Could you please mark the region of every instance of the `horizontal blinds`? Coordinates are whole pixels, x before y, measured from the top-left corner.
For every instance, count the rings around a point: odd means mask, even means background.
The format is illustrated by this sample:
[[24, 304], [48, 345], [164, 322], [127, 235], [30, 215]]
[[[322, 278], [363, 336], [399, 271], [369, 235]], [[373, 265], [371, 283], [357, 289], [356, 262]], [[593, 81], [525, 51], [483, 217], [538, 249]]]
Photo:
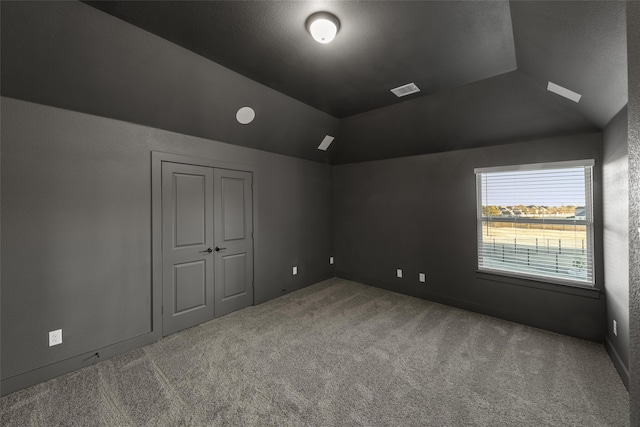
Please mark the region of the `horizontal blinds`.
[[551, 168], [547, 164], [544, 170], [505, 171], [501, 170], [494, 172], [486, 168], [476, 173], [478, 198], [478, 263], [479, 269], [562, 282], [577, 282], [583, 284], [593, 284], [593, 232], [591, 182], [591, 166], [578, 166]]
[[567, 169], [518, 172], [483, 173], [479, 175], [482, 177], [483, 205], [506, 206], [531, 206], [542, 207], [585, 206], [586, 201], [585, 194], [585, 167]]
[[596, 162], [592, 159], [584, 159], [582, 160], [576, 160], [559, 162], [528, 164], [515, 165], [499, 166], [483, 168], [478, 168], [474, 169], [475, 173], [494, 172], [520, 171], [554, 169], [560, 169], [576, 167], [581, 167], [594, 166]]

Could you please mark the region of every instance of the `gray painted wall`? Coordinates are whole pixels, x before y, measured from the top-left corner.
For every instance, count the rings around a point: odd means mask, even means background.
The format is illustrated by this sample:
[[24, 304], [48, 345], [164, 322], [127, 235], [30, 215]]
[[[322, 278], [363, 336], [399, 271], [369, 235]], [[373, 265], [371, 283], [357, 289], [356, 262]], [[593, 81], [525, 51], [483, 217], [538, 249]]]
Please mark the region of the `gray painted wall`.
[[[467, 165], [474, 164], [468, 151], [410, 159], [383, 168], [391, 178], [386, 193], [370, 192], [363, 208], [350, 205], [344, 219], [340, 210], [348, 201], [336, 186], [336, 207], [332, 211], [326, 167], [205, 140], [3, 98], [2, 103], [2, 207], [2, 306], [3, 344], [19, 342], [17, 350], [2, 344], [2, 375], [79, 356], [95, 345], [108, 346], [148, 330], [148, 320], [139, 311], [149, 310], [149, 150], [210, 157], [256, 165], [265, 181], [257, 187], [260, 232], [256, 237], [256, 271], [264, 282], [256, 281], [256, 303], [278, 296], [283, 286], [290, 291], [332, 275], [324, 260], [331, 253], [328, 213], [333, 211], [338, 225], [357, 224], [355, 214], [370, 215], [370, 208], [387, 209], [378, 198], [396, 199], [400, 206], [423, 209], [425, 218], [435, 214], [394, 185], [414, 185], [414, 177], [432, 176], [437, 184], [418, 186], [443, 200], [455, 199], [440, 188], [459, 189], [439, 161], [454, 169], [462, 158]], [[196, 55], [79, 3], [24, 5], [2, 2], [2, 17], [6, 7], [23, 7], [15, 19], [3, 19], [2, 92], [7, 97], [16, 89], [27, 99], [57, 105], [62, 90], [76, 93], [75, 104], [61, 106], [116, 118], [124, 113], [145, 124], [272, 151], [299, 150], [298, 156], [327, 162], [328, 154], [314, 150], [320, 138], [338, 125], [334, 119], [233, 73]], [[409, 210], [388, 213], [388, 218], [403, 218], [429, 234], [422, 239], [394, 224], [387, 236], [372, 225], [388, 226], [388, 221], [368, 218], [362, 228], [370, 227], [371, 238], [355, 233], [341, 242], [337, 263], [347, 275], [404, 292], [580, 336], [591, 322], [600, 323], [589, 336], [603, 336], [605, 326], [601, 300], [546, 290], [480, 279], [467, 269], [449, 274], [447, 254], [455, 249], [437, 244], [439, 230], [429, 229]], [[535, 84], [510, 92], [524, 76], [515, 71], [473, 88], [478, 105], [459, 104], [455, 93], [444, 93], [445, 99], [422, 107], [405, 120], [404, 109], [382, 121], [375, 115], [345, 123], [344, 133], [358, 136], [334, 152], [336, 162], [347, 162], [356, 150], [366, 149], [374, 136], [381, 142], [379, 155], [384, 154], [384, 143], [402, 136], [408, 143], [403, 154], [411, 154], [424, 135], [423, 112], [430, 113], [449, 104], [445, 119], [458, 121], [460, 112], [467, 115], [461, 134], [448, 136], [465, 144], [474, 142], [502, 143], [526, 136], [540, 136], [537, 129], [548, 128], [552, 134], [591, 129], [592, 125], [532, 92]], [[640, 6], [630, 3], [628, 21], [629, 49], [630, 223], [630, 352], [632, 401], [640, 408], [640, 253], [637, 230], [640, 201], [640, 99], [638, 76], [640, 72]], [[407, 281], [397, 283], [393, 277], [397, 251], [415, 272], [429, 267], [427, 288]], [[527, 144], [523, 154], [510, 145], [476, 152], [487, 161], [545, 157]], [[64, 321], [74, 325], [65, 337], [65, 346], [41, 351], [50, 322]], [[246, 103], [259, 106], [256, 126], [240, 127], [232, 119], [237, 107]], [[357, 190], [373, 188], [349, 172], [355, 164], [335, 169], [334, 182], [342, 176]], [[505, 111], [510, 99], [530, 94], [529, 108]], [[349, 250], [362, 248], [364, 241], [372, 241], [371, 259], [362, 259]], [[466, 242], [461, 252], [468, 268], [476, 247]], [[510, 118], [496, 135], [488, 120]], [[290, 265], [298, 264], [301, 275], [290, 276]], [[44, 78], [57, 80], [58, 84], [38, 86]], [[560, 150], [559, 157], [568, 158], [574, 148]], [[24, 315], [34, 316], [26, 325], [19, 324]], [[530, 299], [534, 309], [519, 310]], [[95, 302], [105, 297], [107, 310]], [[595, 313], [594, 320], [584, 319], [585, 313]], [[35, 255], [46, 262], [29, 263]], [[533, 126], [532, 116], [545, 126]], [[422, 172], [418, 163], [434, 170]], [[193, 113], [176, 115], [176, 109]], [[21, 228], [6, 227], [18, 221]], [[362, 166], [367, 173], [378, 169]], [[370, 179], [378, 185], [383, 178]]]
[[[225, 68], [192, 52], [80, 2], [3, 2], [0, 6], [3, 10], [1, 30], [3, 39], [1, 85], [2, 96], [118, 119], [176, 132], [318, 161], [328, 162], [330, 154], [316, 149], [326, 134], [335, 135], [338, 123], [337, 119]], [[235, 121], [238, 108], [249, 105], [256, 111], [256, 119], [251, 126], [242, 126]]]
[[[1, 157], [2, 149], [1, 150], [2, 132], [0, 125], [0, 242], [2, 241], [1, 234], [1, 214], [2, 210], [1, 205], [1, 190], [2, 186], [1, 181], [1, 177], [2, 173], [1, 168], [2, 161]], [[0, 369], [1, 371], [2, 361], [1, 357], [2, 351], [1, 337], [2, 325], [1, 318], [2, 320], [2, 312], [1, 308], [2, 306], [1, 291], [2, 287], [1, 280], [1, 273], [0, 276]], [[0, 380], [0, 396], [2, 396], [2, 384]], [[0, 273], [1, 271], [1, 267], [2, 263], [1, 258], [1, 249], [0, 252]], [[2, 12], [0, 7], [0, 23], [1, 21], [1, 16]], [[1, 35], [0, 37], [0, 46], [1, 44]]]
[[[611, 121], [603, 133], [603, 165], [602, 169], [603, 189], [603, 234], [605, 287], [607, 314], [605, 330], [607, 348], [623, 380], [628, 385], [629, 349], [629, 202], [629, 179], [627, 129], [628, 125], [627, 108], [623, 108]], [[613, 332], [613, 320], [617, 321], [617, 337]]]
[[[280, 295], [283, 287], [291, 291], [333, 276], [333, 268], [327, 262], [332, 252], [331, 213], [331, 167], [326, 165], [89, 115], [6, 98], [2, 98], [2, 239], [2, 380], [16, 376], [149, 333], [151, 312], [151, 151], [160, 151], [250, 165], [254, 168], [255, 268], [255, 302], [260, 303]], [[64, 344], [49, 348], [47, 340], [48, 331], [63, 328]], [[290, 273], [293, 265], [300, 267], [296, 277]]]
[[631, 426], [640, 426], [640, 230], [640, 87], [640, 2], [630, 1], [628, 5], [627, 20], [628, 42], [629, 86], [629, 162], [630, 180], [629, 184], [630, 206], [629, 228], [630, 274], [629, 314], [630, 318], [630, 392]]
[[[334, 239], [336, 259], [336, 275], [412, 295], [538, 327], [599, 342], [603, 342], [605, 317], [604, 300], [597, 291], [571, 293], [574, 288], [538, 285], [536, 281], [502, 280], [497, 276], [477, 274], [476, 193], [474, 167], [593, 158], [601, 165], [601, 133], [576, 136], [388, 160], [334, 166]], [[601, 218], [600, 165], [594, 171], [595, 218]], [[598, 286], [602, 287], [601, 241], [596, 241], [596, 273]], [[427, 284], [418, 282], [418, 272], [426, 272]], [[396, 268], [403, 268], [404, 278], [396, 278]], [[596, 224], [596, 237], [600, 234], [601, 224]]]

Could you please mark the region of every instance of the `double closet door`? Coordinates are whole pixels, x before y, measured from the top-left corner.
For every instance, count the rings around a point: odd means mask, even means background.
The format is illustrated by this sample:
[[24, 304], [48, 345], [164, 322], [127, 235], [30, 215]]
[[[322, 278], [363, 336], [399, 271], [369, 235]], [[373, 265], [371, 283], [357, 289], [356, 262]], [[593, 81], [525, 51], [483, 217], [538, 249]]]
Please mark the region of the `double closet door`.
[[252, 174], [248, 172], [167, 162], [162, 162], [162, 272], [163, 292], [162, 328], [164, 336], [224, 315], [253, 304], [253, 233]]

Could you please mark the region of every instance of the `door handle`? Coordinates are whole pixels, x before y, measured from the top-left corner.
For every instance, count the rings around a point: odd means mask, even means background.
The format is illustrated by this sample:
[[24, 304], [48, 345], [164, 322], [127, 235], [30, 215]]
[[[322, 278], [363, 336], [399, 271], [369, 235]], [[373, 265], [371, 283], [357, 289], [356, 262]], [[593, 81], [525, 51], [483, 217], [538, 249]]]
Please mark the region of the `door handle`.
[[211, 253], [214, 251], [210, 248], [209, 248], [205, 250], [200, 252], [201, 253]]
[[215, 251], [218, 252], [226, 250], [228, 248], [223, 248], [216, 246]]

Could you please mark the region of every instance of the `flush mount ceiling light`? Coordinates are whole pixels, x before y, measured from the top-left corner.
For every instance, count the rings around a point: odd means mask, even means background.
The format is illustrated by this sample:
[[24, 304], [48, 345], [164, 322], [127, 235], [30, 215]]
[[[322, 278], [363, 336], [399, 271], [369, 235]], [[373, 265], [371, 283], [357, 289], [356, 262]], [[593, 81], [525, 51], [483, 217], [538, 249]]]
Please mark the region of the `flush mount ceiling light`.
[[335, 37], [340, 28], [340, 22], [336, 16], [327, 12], [318, 12], [310, 15], [306, 22], [306, 28], [312, 36], [317, 42], [325, 44], [331, 42]]

